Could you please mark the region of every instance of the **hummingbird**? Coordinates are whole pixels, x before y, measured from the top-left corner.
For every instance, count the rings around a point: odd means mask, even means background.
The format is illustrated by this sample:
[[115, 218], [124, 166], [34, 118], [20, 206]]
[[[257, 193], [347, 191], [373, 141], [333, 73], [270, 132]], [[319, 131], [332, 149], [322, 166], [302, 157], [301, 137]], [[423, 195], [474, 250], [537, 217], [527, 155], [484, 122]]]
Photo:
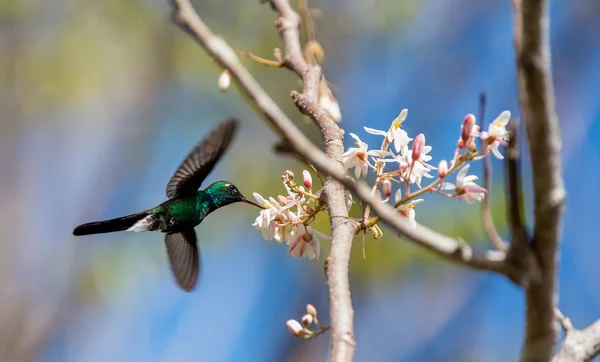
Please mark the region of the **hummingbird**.
[[232, 118], [222, 122], [194, 147], [166, 185], [166, 195], [168, 200], [153, 208], [129, 215], [109, 220], [86, 223], [78, 226], [72, 232], [76, 236], [123, 231], [159, 231], [166, 234], [164, 239], [171, 271], [178, 285], [184, 290], [188, 292], [194, 288], [198, 278], [200, 266], [200, 254], [194, 227], [198, 225], [212, 212], [227, 205], [238, 202], [243, 202], [260, 208], [264, 207], [246, 198], [233, 183], [226, 181], [216, 181], [201, 191], [199, 188], [231, 143], [237, 128], [237, 121]]

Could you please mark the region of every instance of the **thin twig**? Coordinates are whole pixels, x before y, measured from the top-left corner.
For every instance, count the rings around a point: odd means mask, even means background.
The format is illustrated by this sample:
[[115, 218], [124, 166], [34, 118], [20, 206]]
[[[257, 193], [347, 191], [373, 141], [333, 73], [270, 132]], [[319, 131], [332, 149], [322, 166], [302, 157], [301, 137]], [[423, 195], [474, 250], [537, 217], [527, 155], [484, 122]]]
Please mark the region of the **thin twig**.
[[555, 310], [556, 319], [557, 318], [566, 334], [569, 334], [572, 330], [573, 332], [574, 328], [570, 319], [565, 316], [564, 315], [557, 307]]

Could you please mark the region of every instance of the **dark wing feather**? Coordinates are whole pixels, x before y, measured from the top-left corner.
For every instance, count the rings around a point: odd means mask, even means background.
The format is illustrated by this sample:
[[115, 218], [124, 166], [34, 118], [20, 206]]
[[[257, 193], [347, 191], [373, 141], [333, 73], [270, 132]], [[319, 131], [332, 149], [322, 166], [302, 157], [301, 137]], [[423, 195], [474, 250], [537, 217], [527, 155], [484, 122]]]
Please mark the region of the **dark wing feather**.
[[165, 235], [165, 242], [171, 269], [179, 286], [186, 291], [191, 291], [196, 284], [199, 273], [200, 256], [195, 232], [193, 228], [177, 233], [170, 233]]
[[215, 165], [228, 147], [235, 133], [237, 126], [237, 121], [233, 119], [228, 119], [217, 126], [209, 135], [199, 142], [196, 146], [190, 153], [172, 177], [167, 186], [166, 191], [167, 197], [171, 199], [178, 196], [190, 195], [197, 191], [203, 181], [209, 174]]

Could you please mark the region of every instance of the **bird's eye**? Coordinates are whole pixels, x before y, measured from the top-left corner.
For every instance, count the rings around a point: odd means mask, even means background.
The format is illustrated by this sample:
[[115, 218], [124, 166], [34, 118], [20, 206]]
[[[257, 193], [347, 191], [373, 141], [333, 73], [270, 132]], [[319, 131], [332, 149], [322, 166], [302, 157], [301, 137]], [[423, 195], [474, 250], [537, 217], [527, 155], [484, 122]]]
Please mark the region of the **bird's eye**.
[[229, 186], [230, 191], [231, 190], [235, 190], [235, 186], [231, 184]]

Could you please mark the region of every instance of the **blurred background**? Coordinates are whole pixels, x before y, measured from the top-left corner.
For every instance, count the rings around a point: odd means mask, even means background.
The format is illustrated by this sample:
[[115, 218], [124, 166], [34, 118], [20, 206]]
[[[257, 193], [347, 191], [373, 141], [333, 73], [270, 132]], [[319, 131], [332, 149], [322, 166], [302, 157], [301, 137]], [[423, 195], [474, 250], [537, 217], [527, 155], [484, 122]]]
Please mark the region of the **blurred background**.
[[[168, 268], [161, 234], [152, 233], [120, 233], [74, 238], [71, 230], [80, 223], [121, 216], [164, 202], [166, 182], [195, 143], [222, 119], [232, 115], [243, 121], [237, 140], [205, 184], [220, 179], [232, 180], [246, 195], [285, 193], [279, 177], [286, 168], [299, 174], [304, 166], [292, 158], [277, 156], [272, 150], [277, 138], [234, 87], [222, 95], [217, 88], [218, 68], [190, 38], [169, 22], [169, 9], [165, 1], [0, 0], [0, 251], [0, 361], [321, 361], [327, 358], [330, 334], [304, 342], [288, 334], [284, 322], [302, 316], [306, 302], [316, 305], [322, 323], [329, 323], [323, 261], [330, 244], [322, 243], [322, 260], [292, 259], [284, 245], [265, 241], [252, 226], [257, 211], [240, 203], [218, 211], [196, 229], [202, 249], [203, 271], [197, 290], [187, 295], [176, 286]], [[411, 136], [424, 132], [435, 162], [451, 157], [464, 115], [478, 112], [478, 94], [484, 90], [488, 96], [487, 122], [506, 108], [519, 117], [509, 0], [310, 1], [311, 7], [320, 9], [317, 37], [325, 49], [324, 69], [343, 112], [342, 126], [375, 146], [381, 140], [362, 131], [364, 125], [385, 130], [403, 107], [410, 110], [404, 127]], [[504, 278], [463, 269], [429, 254], [384, 228], [385, 237], [377, 241], [366, 238], [367, 260], [361, 258], [360, 238], [356, 239], [351, 267], [357, 348], [355, 361], [516, 361], [523, 332], [523, 292]], [[560, 307], [578, 328], [600, 317], [597, 223], [600, 212], [596, 188], [600, 175], [600, 36], [600, 4], [597, 0], [553, 1], [551, 10], [553, 71], [564, 141], [563, 158], [568, 197], [561, 258]], [[268, 58], [281, 43], [273, 25], [276, 13], [255, 1], [194, 1], [204, 20], [233, 46]], [[463, 238], [479, 248], [492, 247], [482, 229], [478, 208], [430, 194], [417, 209], [417, 221], [437, 230]], [[299, 85], [289, 71], [269, 68], [244, 60], [269, 93], [316, 143], [321, 144], [316, 130], [295, 110], [288, 93]], [[493, 211], [498, 228], [506, 238], [502, 163], [494, 161]], [[525, 156], [526, 197], [531, 200], [529, 170]], [[316, 224], [326, 233], [328, 220]], [[471, 169], [481, 176], [480, 165]]]

